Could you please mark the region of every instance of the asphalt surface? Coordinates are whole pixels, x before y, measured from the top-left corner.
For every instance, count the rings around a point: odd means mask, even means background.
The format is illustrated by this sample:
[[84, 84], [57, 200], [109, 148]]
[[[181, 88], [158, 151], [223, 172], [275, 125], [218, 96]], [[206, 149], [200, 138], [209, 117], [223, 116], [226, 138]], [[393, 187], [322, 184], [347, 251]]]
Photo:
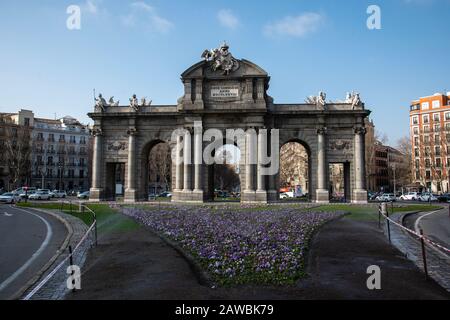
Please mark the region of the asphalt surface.
[[2, 300], [15, 298], [17, 293], [32, 279], [36, 276], [46, 264], [56, 253], [61, 246], [67, 234], [67, 230], [63, 223], [52, 216], [30, 209], [17, 208], [3, 203], [0, 207], [0, 299]]
[[450, 248], [450, 219], [449, 208], [446, 206], [445, 208], [437, 212], [428, 213], [424, 213], [414, 216], [414, 227], [422, 228], [425, 235], [426, 236], [445, 247]]

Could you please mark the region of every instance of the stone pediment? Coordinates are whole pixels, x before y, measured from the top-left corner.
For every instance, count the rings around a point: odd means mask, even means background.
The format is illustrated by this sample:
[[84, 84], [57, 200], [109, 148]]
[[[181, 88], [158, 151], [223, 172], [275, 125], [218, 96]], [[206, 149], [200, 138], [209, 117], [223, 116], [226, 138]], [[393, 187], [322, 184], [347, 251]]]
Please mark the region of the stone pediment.
[[213, 61], [201, 61], [195, 64], [182, 73], [181, 76], [182, 79], [205, 78], [214, 79], [231, 79], [251, 77], [260, 78], [264, 78], [268, 77], [268, 73], [263, 69], [254, 63], [244, 59], [240, 59], [242, 60], [237, 60], [239, 67], [235, 70], [231, 71], [229, 74], [225, 75], [219, 70], [213, 70], [212, 67]]

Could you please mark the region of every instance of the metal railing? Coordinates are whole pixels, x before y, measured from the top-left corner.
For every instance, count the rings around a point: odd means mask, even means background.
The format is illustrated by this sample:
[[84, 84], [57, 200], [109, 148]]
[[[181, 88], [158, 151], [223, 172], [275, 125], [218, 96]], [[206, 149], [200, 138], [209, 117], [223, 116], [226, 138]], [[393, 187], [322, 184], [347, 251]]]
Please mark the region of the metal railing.
[[[412, 236], [412, 238], [420, 242], [420, 252], [421, 256], [426, 280], [430, 279], [429, 270], [429, 266], [427, 262], [427, 257], [430, 253], [435, 257], [437, 256], [433, 253], [437, 251], [444, 255], [450, 255], [450, 249], [432, 240], [424, 235], [422, 228], [417, 232], [406, 227], [402, 224], [392, 219], [389, 215], [389, 208], [387, 203], [380, 203], [378, 210], [378, 227], [381, 228], [381, 221], [383, 217], [386, 222], [386, 230], [389, 242], [392, 244], [391, 233], [391, 225], [399, 228]], [[426, 249], [427, 248], [426, 244], [428, 244], [433, 251], [428, 253]], [[394, 212], [394, 207], [391, 201], [391, 214], [395, 213]], [[449, 218], [450, 216], [450, 206], [449, 208]]]
[[[87, 212], [91, 214], [93, 219], [92, 223], [82, 237], [75, 246], [72, 251], [72, 247], [70, 244], [67, 248], [69, 252], [66, 257], [55, 266], [50, 273], [49, 273], [30, 291], [24, 296], [23, 300], [29, 300], [45, 286], [48, 282], [65, 264], [69, 262], [69, 266], [73, 265], [73, 259], [75, 254], [80, 250], [82, 245], [88, 238], [92, 231], [94, 234], [94, 245], [97, 246], [98, 244], [97, 237], [97, 216], [95, 212], [87, 206], [80, 202], [76, 203], [76, 204], [71, 201], [60, 201], [60, 211], [65, 212], [64, 208], [65, 209], [72, 214], [75, 212], [84, 213], [82, 212]], [[64, 205], [68, 205], [68, 208]], [[63, 281], [66, 283], [66, 280]]]

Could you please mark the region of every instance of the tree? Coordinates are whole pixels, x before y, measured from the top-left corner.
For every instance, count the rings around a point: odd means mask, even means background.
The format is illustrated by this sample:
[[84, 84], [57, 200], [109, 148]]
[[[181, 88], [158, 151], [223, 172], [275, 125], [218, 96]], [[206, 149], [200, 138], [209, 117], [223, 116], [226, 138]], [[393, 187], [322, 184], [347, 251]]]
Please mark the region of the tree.
[[31, 174], [31, 153], [32, 149], [31, 142], [31, 130], [29, 127], [21, 126], [11, 126], [6, 128], [6, 138], [4, 142], [4, 150], [8, 164], [11, 182], [12, 182], [13, 186], [18, 187], [18, 182], [22, 183], [27, 181]]
[[403, 155], [399, 158], [400, 162], [396, 163], [395, 171], [396, 179], [397, 184], [402, 185], [407, 185], [411, 183], [413, 179], [412, 172], [413, 165], [412, 160], [412, 146], [411, 141], [409, 136], [404, 136], [397, 141], [396, 149]]
[[[240, 179], [235, 169], [235, 165], [238, 165], [238, 159], [234, 159], [233, 156], [229, 150], [223, 148], [218, 151], [215, 157], [214, 172], [214, 183], [215, 187], [224, 190], [232, 191], [236, 189], [240, 184]], [[233, 165], [233, 161], [237, 161], [237, 163]]]
[[158, 182], [166, 186], [170, 186], [171, 182], [171, 155], [170, 148], [169, 144], [165, 143], [161, 143], [152, 148], [149, 155], [149, 178], [152, 184]]
[[290, 187], [294, 181], [299, 181], [303, 189], [307, 191], [308, 173], [308, 154], [304, 146], [299, 143], [294, 142], [290, 142], [283, 145], [280, 151], [280, 187]]

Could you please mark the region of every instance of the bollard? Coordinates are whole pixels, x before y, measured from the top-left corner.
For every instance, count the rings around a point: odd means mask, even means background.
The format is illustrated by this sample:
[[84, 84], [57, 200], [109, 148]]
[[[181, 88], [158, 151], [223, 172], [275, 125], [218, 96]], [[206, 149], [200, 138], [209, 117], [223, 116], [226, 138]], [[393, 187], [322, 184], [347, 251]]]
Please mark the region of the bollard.
[[425, 276], [426, 280], [429, 280], [427, 264], [426, 255], [426, 251], [425, 244], [423, 236], [423, 231], [424, 230], [420, 229], [420, 234], [421, 236], [420, 241], [421, 239], [422, 256], [424, 268]]
[[[69, 262], [70, 266], [73, 266], [73, 261], [72, 248], [70, 244], [69, 247]], [[74, 288], [73, 287], [72, 292], [74, 292], [77, 290]], [[74, 272], [73, 269], [71, 274], [73, 277]]]
[[381, 203], [378, 208], [378, 228], [381, 228]]
[[[387, 205], [384, 201], [381, 205], [381, 209], [383, 214], [386, 215], [387, 218], [389, 218], [389, 213], [387, 209]], [[387, 219], [386, 218], [387, 227], [387, 231], [388, 235], [389, 243], [391, 243], [390, 226], [389, 220]]]

